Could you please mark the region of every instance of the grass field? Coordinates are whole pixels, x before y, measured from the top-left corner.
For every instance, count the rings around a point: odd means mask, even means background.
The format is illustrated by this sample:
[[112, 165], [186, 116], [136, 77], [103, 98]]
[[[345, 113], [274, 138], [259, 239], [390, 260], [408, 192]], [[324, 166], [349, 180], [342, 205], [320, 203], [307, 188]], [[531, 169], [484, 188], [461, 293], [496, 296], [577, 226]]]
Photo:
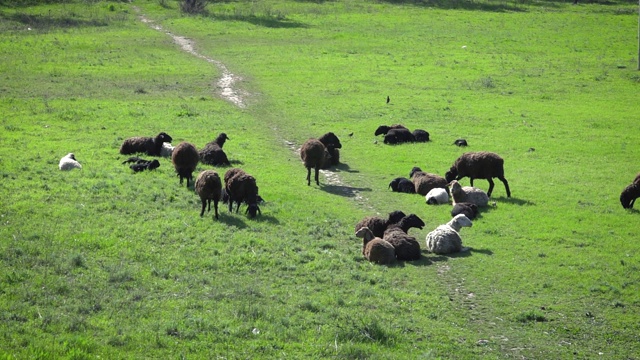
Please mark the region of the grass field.
[[[182, 16], [177, 0], [139, 0], [132, 2], [82, 1], [45, 5], [0, 1], [0, 190], [0, 359], [178, 358], [501, 359], [640, 359], [640, 252], [638, 211], [622, 209], [618, 196], [640, 171], [637, 141], [640, 135], [637, 4], [630, 2], [582, 3], [535, 1], [243, 1], [210, 3], [206, 15]], [[493, 151], [503, 156], [512, 198], [497, 181], [490, 206], [461, 236], [471, 251], [451, 257], [425, 253], [419, 261], [379, 267], [364, 260], [353, 227], [362, 217], [398, 210], [419, 215], [427, 225], [409, 232], [423, 245], [426, 234], [450, 218], [450, 206], [426, 206], [423, 196], [393, 193], [387, 187], [394, 177], [407, 177], [413, 165], [442, 176], [463, 151]], [[193, 190], [179, 184], [170, 160], [163, 158], [157, 171], [133, 174], [117, 151], [125, 137], [154, 135], [162, 131], [201, 148], [223, 131], [231, 138], [223, 147], [234, 165], [254, 175], [265, 202], [257, 219], [229, 212], [222, 204], [218, 222], [211, 213], [199, 218], [200, 202]], [[306, 186], [306, 172], [295, 150], [307, 139], [332, 130], [342, 140], [341, 166], [321, 174], [320, 185]], [[397, 123], [430, 131], [432, 142], [389, 146], [373, 135], [378, 125]], [[242, 108], [220, 96], [217, 82], [223, 70], [203, 58], [217, 60], [240, 79], [235, 85], [247, 104]], [[84, 169], [65, 172], [57, 170], [60, 157], [73, 151]], [[200, 57], [183, 51], [169, 34], [189, 39]], [[471, 146], [465, 149], [451, 145], [456, 138], [466, 138]], [[487, 181], [477, 180], [474, 185], [487, 191]], [[201, 163], [196, 171], [212, 168]]]

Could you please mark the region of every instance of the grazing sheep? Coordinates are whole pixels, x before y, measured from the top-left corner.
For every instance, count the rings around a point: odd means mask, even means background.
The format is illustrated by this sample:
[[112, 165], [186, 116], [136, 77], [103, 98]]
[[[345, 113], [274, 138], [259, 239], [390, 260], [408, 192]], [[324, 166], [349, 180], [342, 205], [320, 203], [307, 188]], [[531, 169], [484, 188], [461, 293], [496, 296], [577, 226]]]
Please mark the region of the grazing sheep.
[[176, 146], [172, 154], [172, 162], [178, 175], [180, 178], [180, 183], [181, 185], [186, 177], [188, 187], [191, 180], [193, 179], [192, 174], [196, 167], [199, 161], [199, 155], [197, 149], [193, 144], [186, 142], [182, 142]]
[[214, 202], [214, 207], [215, 217], [217, 220], [219, 216], [218, 211], [218, 204], [221, 198], [222, 184], [220, 177], [216, 171], [212, 170], [205, 170], [198, 175], [195, 182], [195, 191], [200, 197], [202, 205], [200, 216], [202, 217], [205, 211], [205, 208], [208, 203], [208, 213], [210, 210], [212, 199]]
[[326, 147], [326, 148], [331, 158], [323, 164], [322, 168], [325, 169], [339, 164], [340, 158], [340, 152], [341, 151], [337, 150], [342, 148], [339, 138], [332, 132], [328, 132], [317, 139]]
[[231, 165], [226, 154], [222, 149], [223, 146], [226, 140], [230, 140], [226, 134], [227, 133], [221, 133], [211, 142], [207, 143], [203, 149], [199, 153], [200, 158], [203, 163], [211, 165], [218, 166], [224, 165], [229, 166]]
[[426, 196], [432, 189], [437, 188], [442, 188], [447, 189], [448, 182], [441, 176], [424, 172], [418, 167], [413, 167], [409, 175], [414, 185], [415, 192], [421, 195]]
[[415, 187], [412, 181], [406, 178], [402, 177], [399, 177], [392, 180], [389, 185], [389, 188], [391, 188], [393, 192], [411, 193], [414, 194], [415, 192]]
[[451, 211], [451, 216], [454, 217], [457, 215], [461, 214], [465, 215], [468, 219], [473, 220], [476, 218], [479, 212], [476, 204], [465, 202], [459, 202], [461, 203], [456, 203], [453, 207]]
[[305, 167], [307, 168], [307, 181], [310, 186], [311, 167], [315, 169], [315, 181], [318, 186], [319, 184], [319, 169], [325, 164], [330, 161], [330, 155], [323, 143], [316, 139], [310, 138], [301, 146], [300, 155]]
[[620, 196], [620, 201], [624, 209], [632, 209], [637, 198], [640, 197], [640, 173], [634, 178], [633, 183], [624, 188]]
[[381, 135], [385, 135], [392, 129], [408, 129], [404, 126], [400, 124], [395, 124], [390, 126], [382, 125], [377, 128], [374, 134], [376, 136]]
[[388, 218], [386, 219], [376, 216], [366, 217], [356, 224], [355, 229], [356, 232], [362, 228], [365, 227], [369, 228], [373, 233], [375, 237], [382, 237], [385, 231], [389, 226], [394, 224], [398, 222], [406, 216], [402, 211], [397, 210], [388, 214]]
[[426, 203], [430, 205], [434, 205], [447, 204], [449, 203], [449, 195], [446, 190], [447, 189], [441, 188], [434, 188], [429, 191], [425, 197]]
[[460, 147], [467, 146], [469, 145], [465, 139], [456, 139], [453, 144]]
[[474, 179], [487, 179], [490, 185], [487, 193], [490, 197], [494, 186], [492, 178], [497, 177], [504, 185], [509, 198], [511, 195], [508, 183], [504, 176], [504, 160], [496, 154], [491, 152], [468, 152], [460, 156], [454, 163], [450, 169], [445, 175], [446, 181], [459, 180], [465, 177], [469, 176], [472, 187]]
[[77, 161], [74, 154], [72, 153], [68, 153], [68, 154], [61, 158], [59, 162], [59, 169], [63, 171], [66, 171], [74, 169], [82, 169], [82, 165]]
[[472, 222], [465, 215], [460, 214], [456, 216], [446, 224], [438, 226], [435, 230], [431, 231], [426, 237], [426, 249], [430, 252], [437, 254], [448, 254], [463, 251], [462, 242], [459, 232], [462, 227], [472, 227]]
[[430, 135], [427, 131], [420, 129], [415, 129], [412, 133], [415, 142], [426, 142], [430, 141]]
[[160, 167], [160, 162], [155, 159], [151, 161], [146, 160], [140, 161], [139, 161], [135, 164], [130, 165], [129, 167], [135, 172], [140, 172], [146, 170], [153, 170], [159, 167]]
[[454, 205], [460, 202], [466, 202], [474, 204], [478, 207], [486, 207], [489, 202], [489, 198], [487, 194], [480, 189], [473, 187], [462, 187], [458, 181], [454, 180], [450, 184], [451, 188], [450, 192], [453, 200]]
[[415, 142], [415, 137], [409, 130], [405, 128], [395, 128], [397, 129], [392, 129], [387, 132], [384, 136], [384, 144], [398, 144], [408, 142]]
[[163, 143], [160, 152], [160, 156], [164, 157], [168, 157], [170, 158], [175, 147], [173, 146], [169, 143]]
[[382, 239], [374, 236], [372, 231], [368, 227], [364, 227], [355, 232], [356, 237], [363, 238], [363, 244], [362, 251], [365, 258], [371, 262], [383, 265], [392, 264], [396, 259], [394, 246]]
[[384, 232], [383, 239], [391, 244], [395, 250], [397, 260], [402, 260], [411, 261], [420, 259], [421, 255], [419, 242], [414, 237], [409, 235], [399, 227], [391, 227]]
[[163, 142], [171, 142], [173, 138], [164, 132], [160, 132], [155, 138], [149, 137], [134, 137], [126, 139], [124, 141], [120, 148], [120, 154], [124, 154], [145, 153], [150, 156], [160, 156]]
[[233, 203], [237, 203], [236, 212], [237, 214], [239, 211], [240, 203], [245, 202], [248, 206], [246, 212], [250, 218], [254, 218], [258, 214], [262, 214], [258, 205], [258, 187], [256, 183], [256, 179], [242, 170], [237, 168], [233, 168], [226, 172], [224, 177], [225, 185], [225, 191], [229, 198], [229, 211], [233, 212]]

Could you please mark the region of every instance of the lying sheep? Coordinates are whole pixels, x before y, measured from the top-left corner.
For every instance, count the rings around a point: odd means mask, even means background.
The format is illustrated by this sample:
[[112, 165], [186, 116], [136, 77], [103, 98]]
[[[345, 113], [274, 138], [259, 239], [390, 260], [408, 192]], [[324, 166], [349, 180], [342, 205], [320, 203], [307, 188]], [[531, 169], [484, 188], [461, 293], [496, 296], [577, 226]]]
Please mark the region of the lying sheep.
[[427, 131], [420, 129], [415, 129], [412, 133], [415, 142], [426, 142], [430, 141], [430, 135]]
[[446, 224], [438, 226], [435, 230], [431, 231], [426, 237], [426, 249], [430, 252], [437, 254], [448, 254], [463, 251], [462, 242], [459, 232], [462, 227], [472, 227], [472, 222], [465, 215], [461, 214], [456, 216]]
[[633, 183], [624, 188], [620, 196], [620, 201], [624, 209], [629, 209], [633, 208], [635, 201], [640, 195], [640, 172], [635, 178]]
[[175, 147], [170, 144], [165, 142], [164, 144], [163, 142], [160, 152], [160, 156], [170, 158]]
[[493, 178], [498, 178], [504, 185], [509, 198], [511, 195], [508, 183], [504, 176], [504, 160], [496, 154], [491, 152], [468, 152], [460, 156], [454, 163], [450, 169], [445, 175], [446, 181], [459, 180], [465, 177], [469, 176], [472, 187], [474, 179], [487, 179], [490, 185], [487, 193], [490, 197], [494, 186]]
[[411, 193], [414, 194], [415, 192], [415, 188], [414, 183], [410, 180], [406, 178], [402, 177], [399, 177], [392, 180], [389, 185], [389, 188], [391, 188], [393, 192]]
[[230, 140], [226, 133], [220, 133], [214, 140], [206, 144], [204, 148], [199, 151], [200, 160], [205, 164], [217, 166], [223, 166], [221, 165], [229, 166], [231, 165], [226, 154], [222, 149], [223, 146], [226, 140]]
[[363, 243], [362, 252], [365, 258], [371, 262], [383, 265], [392, 264], [396, 259], [394, 246], [382, 239], [374, 236], [372, 231], [368, 227], [364, 227], [355, 232], [356, 237], [363, 238]]
[[255, 218], [257, 214], [262, 214], [258, 205], [258, 187], [256, 183], [256, 179], [242, 170], [237, 168], [229, 170], [224, 176], [225, 186], [225, 190], [229, 198], [229, 211], [233, 212], [233, 203], [237, 203], [236, 212], [238, 214], [240, 205], [243, 202], [248, 205], [246, 212], [250, 218]]
[[155, 159], [150, 161], [146, 160], [147, 161], [138, 162], [129, 166], [134, 172], [141, 172], [147, 170], [154, 170], [160, 167], [160, 162]]
[[487, 194], [480, 189], [473, 187], [462, 187], [458, 181], [454, 180], [450, 184], [451, 188], [450, 191], [453, 201], [454, 205], [460, 202], [465, 202], [474, 204], [478, 207], [486, 207], [489, 202], [489, 198]]
[[390, 229], [397, 228], [401, 229], [403, 232], [408, 233], [411, 228], [415, 228], [422, 229], [425, 225], [424, 221], [419, 217], [415, 214], [411, 214], [404, 216], [396, 222], [389, 225], [385, 231], [385, 232]]
[[387, 132], [384, 136], [384, 143], [393, 145], [394, 144], [398, 144], [408, 142], [415, 142], [415, 138], [413, 134], [409, 130], [405, 128], [395, 128], [397, 129], [392, 129]]
[[211, 202], [213, 199], [214, 203], [215, 218], [219, 219], [218, 205], [221, 198], [222, 184], [220, 177], [216, 171], [212, 170], [205, 170], [198, 175], [195, 182], [195, 190], [201, 200], [202, 206], [200, 216], [202, 217], [205, 211], [205, 208], [208, 203], [208, 212], [210, 212]]
[[181, 185], [186, 177], [188, 187], [193, 178], [192, 174], [196, 167], [199, 161], [199, 155], [197, 149], [193, 144], [186, 142], [182, 142], [176, 146], [172, 154], [172, 162], [177, 173], [180, 178], [180, 183]]
[[468, 219], [473, 220], [476, 218], [479, 212], [476, 204], [465, 202], [459, 202], [461, 203], [456, 203], [453, 207], [451, 211], [451, 216], [454, 217], [457, 215], [461, 214], [465, 215]]
[[436, 188], [440, 188], [447, 189], [448, 182], [442, 177], [438, 175], [427, 173], [423, 171], [418, 167], [413, 167], [409, 175], [414, 185], [415, 192], [425, 197], [432, 189]]
[[394, 248], [397, 260], [411, 261], [420, 259], [421, 255], [420, 245], [419, 244], [415, 237], [409, 235], [399, 227], [391, 227], [384, 232], [383, 239], [391, 244]]
[[120, 154], [125, 154], [145, 153], [150, 156], [160, 156], [163, 142], [171, 142], [172, 138], [166, 132], [161, 132], [155, 137], [134, 137], [126, 139], [124, 141], [120, 148]]
[[373, 233], [375, 237], [382, 237], [385, 231], [389, 226], [394, 224], [398, 222], [406, 216], [402, 211], [397, 210], [389, 213], [387, 219], [382, 218], [377, 216], [372, 216], [366, 217], [360, 221], [355, 225], [355, 230], [356, 232], [362, 228], [365, 227], [369, 228]]
[[318, 186], [319, 184], [319, 171], [322, 166], [328, 162], [330, 162], [330, 155], [323, 143], [316, 139], [312, 138], [306, 141], [302, 146], [300, 151], [300, 155], [305, 167], [307, 168], [307, 175], [306, 180], [310, 186], [311, 167], [315, 169], [315, 181]]
[[340, 150], [342, 146], [338, 137], [332, 132], [328, 132], [317, 139], [324, 145], [328, 152], [330, 156], [329, 161], [325, 161], [321, 167], [322, 169], [326, 169], [332, 166], [338, 165], [340, 162]]
[[382, 125], [377, 128], [374, 134], [376, 136], [381, 135], [385, 135], [392, 129], [404, 129], [408, 130], [409, 129], [400, 124], [395, 124], [390, 126]]
[[429, 191], [425, 197], [426, 203], [430, 205], [434, 205], [447, 204], [449, 203], [449, 195], [446, 189], [442, 188], [434, 188]]
[[61, 158], [59, 162], [59, 169], [63, 171], [66, 171], [74, 169], [82, 169], [82, 165], [76, 160], [74, 153], [68, 153], [68, 154]]

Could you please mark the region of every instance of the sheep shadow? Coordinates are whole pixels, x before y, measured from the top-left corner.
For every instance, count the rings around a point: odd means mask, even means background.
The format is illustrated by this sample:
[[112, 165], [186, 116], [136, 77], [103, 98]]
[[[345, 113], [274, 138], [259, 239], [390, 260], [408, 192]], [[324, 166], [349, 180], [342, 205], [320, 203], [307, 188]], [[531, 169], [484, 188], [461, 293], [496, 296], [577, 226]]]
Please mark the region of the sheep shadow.
[[333, 167], [333, 170], [334, 168], [336, 172], [345, 172], [354, 173], [358, 173], [361, 171], [357, 170], [351, 169], [349, 165], [344, 163], [339, 163], [339, 164]]
[[335, 185], [331, 184], [329, 185], [321, 184], [320, 187], [321, 190], [331, 194], [348, 197], [354, 197], [358, 196], [360, 192], [366, 191], [370, 192], [373, 190], [370, 188], [359, 188], [342, 185]]
[[502, 196], [495, 198], [491, 198], [491, 200], [495, 200], [500, 203], [505, 203], [518, 205], [520, 206], [529, 205], [536, 206], [535, 202], [528, 200], [515, 198], [513, 197], [507, 197]]

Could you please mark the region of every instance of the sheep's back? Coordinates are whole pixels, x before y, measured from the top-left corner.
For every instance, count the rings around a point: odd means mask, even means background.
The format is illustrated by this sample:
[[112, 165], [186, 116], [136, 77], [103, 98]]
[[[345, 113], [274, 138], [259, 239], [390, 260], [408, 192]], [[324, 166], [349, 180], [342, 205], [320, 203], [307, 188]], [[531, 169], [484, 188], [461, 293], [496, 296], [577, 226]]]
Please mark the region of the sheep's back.
[[380, 238], [376, 237], [367, 243], [364, 248], [363, 253], [365, 258], [371, 262], [383, 265], [393, 263], [395, 260], [395, 250], [393, 246], [388, 242]]
[[437, 254], [448, 254], [462, 251], [462, 241], [458, 233], [449, 226], [445, 225], [440, 225], [426, 236], [426, 247], [428, 251]]
[[192, 172], [194, 171], [199, 161], [199, 156], [198, 152], [196, 148], [193, 144], [186, 142], [182, 142], [176, 146], [172, 154], [172, 162], [174, 166], [179, 172], [183, 170]]
[[126, 155], [138, 153], [149, 153], [149, 151], [154, 151], [154, 143], [153, 138], [149, 137], [132, 137], [124, 140], [119, 150], [120, 154]]
[[356, 232], [364, 227], [368, 227], [371, 231], [375, 237], [380, 237], [381, 239], [387, 227], [387, 220], [376, 216], [371, 216], [363, 219], [355, 225], [355, 230]]
[[326, 156], [325, 155], [326, 147], [319, 140], [315, 139], [308, 139], [302, 146], [300, 151], [300, 155], [305, 167], [311, 168], [315, 168], [317, 166], [321, 166], [324, 164]]
[[489, 179], [493, 177], [504, 177], [504, 160], [498, 155], [494, 153], [481, 151], [483, 152], [469, 152], [462, 155], [458, 158], [454, 164], [459, 178], [466, 177], [472, 177], [475, 179]]
[[437, 188], [447, 188], [447, 181], [443, 177], [436, 175], [423, 172], [416, 172], [411, 179], [415, 187], [415, 192], [425, 197], [432, 189]]
[[463, 187], [462, 186], [460, 191], [452, 192], [453, 204], [464, 202], [475, 204], [478, 207], [486, 207], [489, 202], [489, 198], [487, 194], [482, 190], [478, 188], [467, 186]]
[[219, 175], [216, 171], [212, 170], [205, 170], [200, 173], [196, 179], [195, 184], [195, 191], [201, 198], [206, 199], [220, 200], [221, 196], [222, 187], [222, 183]]
[[419, 243], [415, 238], [406, 234], [405, 232], [398, 228], [395, 228], [386, 230], [384, 233], [383, 239], [388, 242], [394, 247], [397, 260], [418, 260], [421, 256]]

